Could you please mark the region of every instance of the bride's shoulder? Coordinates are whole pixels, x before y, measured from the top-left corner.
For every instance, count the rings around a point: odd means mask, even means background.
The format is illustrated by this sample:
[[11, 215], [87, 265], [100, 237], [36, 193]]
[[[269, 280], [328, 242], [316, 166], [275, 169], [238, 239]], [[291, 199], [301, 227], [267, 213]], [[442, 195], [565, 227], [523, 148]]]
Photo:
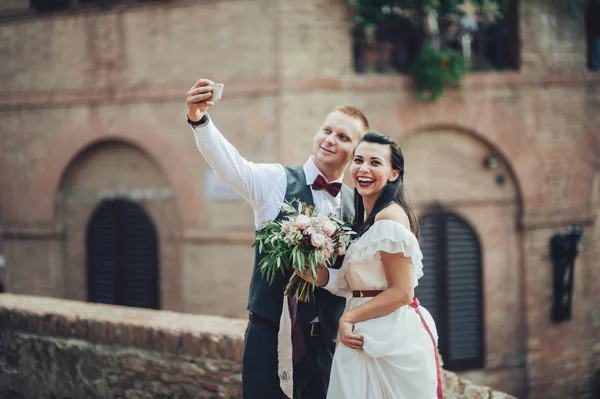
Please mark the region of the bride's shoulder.
[[399, 204], [394, 203], [389, 205], [378, 213], [375, 218], [375, 222], [385, 220], [393, 221], [398, 223], [404, 226], [410, 231], [410, 222], [408, 216], [404, 210]]

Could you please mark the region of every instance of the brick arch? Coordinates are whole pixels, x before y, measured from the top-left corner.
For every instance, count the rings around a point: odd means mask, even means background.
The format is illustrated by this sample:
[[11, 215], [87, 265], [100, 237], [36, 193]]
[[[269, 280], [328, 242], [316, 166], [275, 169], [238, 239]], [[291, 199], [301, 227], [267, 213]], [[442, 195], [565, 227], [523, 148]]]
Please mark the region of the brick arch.
[[176, 204], [183, 229], [192, 228], [197, 228], [206, 222], [202, 204], [202, 195], [198, 183], [198, 176], [190, 172], [195, 170], [186, 157], [180, 155], [187, 153], [187, 148], [178, 148], [171, 142], [151, 129], [147, 129], [142, 132], [138, 131], [111, 133], [93, 132], [64, 134], [54, 140], [47, 150], [44, 158], [35, 172], [33, 180], [33, 191], [38, 199], [31, 216], [32, 222], [44, 224], [53, 222], [55, 218], [55, 198], [63, 175], [76, 156], [89, 147], [104, 141], [121, 141], [141, 149], [158, 165], [167, 178], [175, 193]]
[[513, 179], [519, 192], [523, 214], [544, 202], [543, 190], [539, 174], [539, 165], [541, 165], [538, 154], [532, 142], [518, 133], [524, 129], [516, 124], [515, 118], [505, 114], [492, 104], [490, 99], [480, 98], [461, 101], [455, 98], [451, 99], [442, 99], [432, 105], [422, 105], [400, 108], [397, 112], [397, 119], [388, 122], [389, 132], [398, 132], [398, 137], [402, 139], [414, 134], [424, 131], [445, 128], [461, 131], [471, 135], [485, 143], [502, 157], [509, 168]]

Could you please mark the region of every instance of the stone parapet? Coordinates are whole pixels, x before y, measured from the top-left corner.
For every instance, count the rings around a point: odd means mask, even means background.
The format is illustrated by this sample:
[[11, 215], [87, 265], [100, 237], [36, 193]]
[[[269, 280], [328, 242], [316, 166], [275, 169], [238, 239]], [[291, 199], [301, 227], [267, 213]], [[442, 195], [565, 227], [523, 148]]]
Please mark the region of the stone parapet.
[[[81, 398], [189, 398], [241, 398], [241, 358], [246, 321], [215, 316], [195, 315], [88, 303], [41, 297], [7, 294], [0, 295], [0, 398], [74, 397]], [[444, 398], [461, 399], [481, 398], [508, 399], [513, 397], [486, 387], [476, 386], [453, 373], [443, 370]]]

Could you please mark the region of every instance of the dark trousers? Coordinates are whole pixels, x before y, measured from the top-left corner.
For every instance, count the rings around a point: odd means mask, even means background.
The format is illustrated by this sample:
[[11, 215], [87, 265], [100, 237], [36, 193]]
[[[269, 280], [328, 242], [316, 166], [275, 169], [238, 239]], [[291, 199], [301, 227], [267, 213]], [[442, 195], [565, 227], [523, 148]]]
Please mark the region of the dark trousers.
[[[286, 398], [280, 388], [280, 383], [278, 373], [278, 355], [277, 351], [278, 337], [278, 330], [272, 326], [250, 322], [246, 330], [244, 351], [242, 362], [242, 383], [244, 399], [282, 399]], [[306, 352], [304, 356], [294, 367], [294, 399], [325, 399], [328, 386], [334, 347], [334, 342], [325, 345], [321, 336], [316, 337], [310, 335], [308, 328], [304, 334]]]

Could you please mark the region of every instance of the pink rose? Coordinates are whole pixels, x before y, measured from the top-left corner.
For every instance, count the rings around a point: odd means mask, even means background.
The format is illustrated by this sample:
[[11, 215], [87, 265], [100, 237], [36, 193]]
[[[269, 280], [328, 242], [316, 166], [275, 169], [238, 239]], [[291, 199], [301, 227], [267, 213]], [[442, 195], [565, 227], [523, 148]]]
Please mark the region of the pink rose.
[[313, 246], [318, 248], [322, 246], [325, 242], [325, 240], [326, 240], [324, 235], [320, 233], [317, 233], [311, 236], [311, 242]]
[[300, 215], [296, 217], [295, 224], [300, 230], [303, 230], [309, 226], [311, 221], [309, 217], [305, 215]]
[[333, 223], [329, 221], [328, 221], [324, 223], [323, 227], [323, 231], [326, 235], [330, 237], [336, 232], [337, 228], [337, 226]]

